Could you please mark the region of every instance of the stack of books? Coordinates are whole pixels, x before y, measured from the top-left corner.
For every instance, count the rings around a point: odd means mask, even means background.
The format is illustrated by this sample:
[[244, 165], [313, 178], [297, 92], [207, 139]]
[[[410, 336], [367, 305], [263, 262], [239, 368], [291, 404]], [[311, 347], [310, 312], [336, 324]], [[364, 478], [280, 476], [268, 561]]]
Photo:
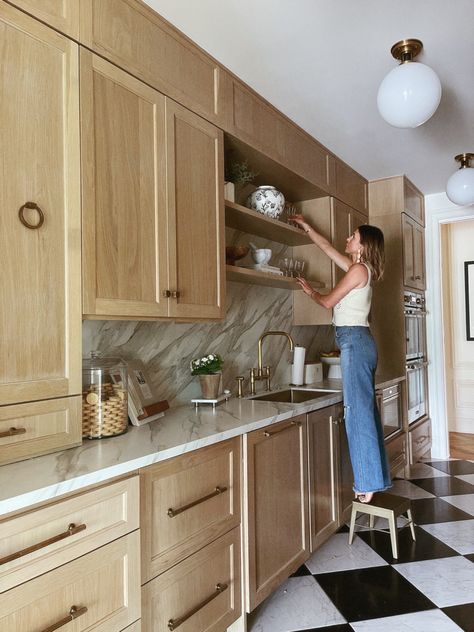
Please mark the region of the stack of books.
[[257, 271], [264, 272], [272, 274], [281, 275], [282, 277], [283, 273], [283, 272], [280, 268], [266, 264], [252, 264], [254, 265], [244, 266], [253, 269]]

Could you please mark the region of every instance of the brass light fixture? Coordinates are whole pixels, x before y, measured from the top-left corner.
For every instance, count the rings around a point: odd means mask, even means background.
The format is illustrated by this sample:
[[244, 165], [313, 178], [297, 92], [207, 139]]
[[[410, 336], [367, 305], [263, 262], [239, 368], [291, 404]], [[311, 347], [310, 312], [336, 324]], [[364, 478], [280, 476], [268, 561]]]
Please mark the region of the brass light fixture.
[[470, 162], [474, 157], [474, 153], [464, 153], [455, 156], [454, 160], [460, 163], [460, 168], [448, 179], [446, 190], [447, 197], [454, 203], [460, 205], [465, 205], [474, 204], [474, 168], [470, 166]]
[[380, 86], [377, 97], [377, 103], [380, 114], [391, 126], [402, 128], [412, 128], [417, 127], [427, 121], [435, 113], [441, 98], [441, 84], [435, 72], [429, 67], [419, 62], [415, 62], [414, 58], [423, 50], [423, 43], [418, 39], [406, 39], [398, 42], [392, 46], [391, 53], [394, 58], [400, 61], [400, 65], [394, 69], [385, 77]]

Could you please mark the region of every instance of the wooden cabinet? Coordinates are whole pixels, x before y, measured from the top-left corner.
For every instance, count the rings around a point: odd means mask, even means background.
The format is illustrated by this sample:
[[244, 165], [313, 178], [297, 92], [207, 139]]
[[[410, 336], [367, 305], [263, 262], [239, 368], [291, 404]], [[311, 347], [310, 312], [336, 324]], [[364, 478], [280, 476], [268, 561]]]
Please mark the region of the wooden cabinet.
[[142, 607], [143, 611], [142, 628], [143, 632], [165, 632], [179, 628], [186, 632], [221, 632], [239, 618], [241, 611], [240, 537], [240, 528], [235, 528], [148, 583], [142, 589]]
[[425, 227], [425, 220], [424, 197], [417, 187], [405, 177], [403, 180], [404, 194], [404, 212], [418, 222], [421, 226]]
[[350, 458], [349, 450], [343, 414], [343, 408], [340, 404], [336, 409], [335, 419], [338, 432], [337, 451], [338, 475], [338, 526], [342, 526], [349, 519], [354, 498], [353, 485], [354, 480]]
[[391, 478], [395, 477], [401, 470], [403, 472], [408, 462], [406, 444], [406, 433], [403, 432], [386, 441], [386, 452], [389, 463]]
[[[1, 160], [2, 186], [2, 225], [0, 233], [0, 261], [2, 270], [1, 301], [0, 401], [2, 406], [29, 402], [27, 416], [42, 418], [42, 424], [49, 424], [43, 406], [34, 411], [34, 401], [69, 397], [81, 393], [80, 227], [78, 75], [78, 45], [3, 2], [0, 6], [0, 21], [2, 32], [1, 68], [3, 89], [0, 101], [0, 115], [4, 151]], [[80, 410], [71, 403], [68, 419], [69, 432], [64, 442], [41, 443], [40, 453], [80, 443]], [[20, 439], [0, 437], [0, 462], [12, 461], [8, 448]], [[36, 455], [36, 445], [32, 441], [16, 455], [16, 459]], [[21, 409], [15, 408], [3, 414], [17, 416], [18, 422], [23, 428]]]
[[244, 475], [246, 494], [244, 501], [246, 521], [244, 532], [247, 538], [246, 563], [246, 606], [250, 612], [309, 557], [309, 537], [306, 432], [305, 416], [300, 416], [247, 434], [244, 438]]
[[69, 563], [5, 592], [0, 595], [0, 629], [18, 632], [29, 632], [33, 629], [38, 630], [55, 629], [58, 624], [66, 625], [71, 619], [71, 608], [75, 609], [74, 631], [93, 630], [97, 632], [118, 632], [140, 617], [139, 552], [139, 532], [135, 531]]
[[403, 261], [404, 285], [410, 288], [421, 290], [425, 290], [425, 271], [424, 248], [424, 228], [403, 212], [402, 217], [403, 251]]
[[367, 180], [350, 167], [335, 156], [332, 155], [328, 158], [330, 186], [329, 190], [331, 195], [355, 209], [363, 215], [368, 216], [368, 185]]
[[12, 4], [65, 34], [77, 40], [79, 37], [79, 1], [37, 0], [13, 0]]
[[171, 317], [200, 319], [223, 317], [225, 308], [224, 283], [222, 169], [222, 133], [203, 119], [168, 100], [161, 94], [88, 51], [81, 51], [81, 100], [83, 189], [84, 315], [94, 317], [152, 318]]
[[137, 0], [81, 0], [81, 42], [97, 53], [198, 114], [221, 125], [228, 116], [225, 110], [227, 104], [224, 95], [225, 74], [218, 63], [144, 3]]
[[148, 581], [196, 551], [212, 540], [240, 524], [240, 437], [207, 448], [203, 448], [145, 468], [140, 471], [141, 485], [142, 570], [143, 583]]
[[431, 421], [429, 418], [425, 418], [414, 424], [410, 425], [408, 433], [409, 459], [410, 464], [414, 464], [423, 456], [430, 451], [432, 443]]

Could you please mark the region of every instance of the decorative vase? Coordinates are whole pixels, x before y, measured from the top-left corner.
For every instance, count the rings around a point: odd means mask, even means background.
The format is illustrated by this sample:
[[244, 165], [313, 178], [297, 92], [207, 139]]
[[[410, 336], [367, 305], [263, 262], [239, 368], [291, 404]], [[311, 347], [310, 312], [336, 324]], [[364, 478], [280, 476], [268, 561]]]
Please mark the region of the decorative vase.
[[283, 194], [274, 187], [269, 185], [263, 185], [265, 186], [260, 186], [252, 193], [247, 197], [247, 207], [255, 210], [265, 215], [274, 219], [278, 219], [284, 209], [285, 201]]
[[203, 399], [217, 399], [219, 392], [220, 383], [221, 377], [221, 373], [217, 373], [213, 374], [205, 374], [199, 375], [201, 389]]
[[236, 201], [235, 200], [235, 184], [232, 182], [225, 182], [224, 185], [224, 194], [225, 200], [232, 202]]

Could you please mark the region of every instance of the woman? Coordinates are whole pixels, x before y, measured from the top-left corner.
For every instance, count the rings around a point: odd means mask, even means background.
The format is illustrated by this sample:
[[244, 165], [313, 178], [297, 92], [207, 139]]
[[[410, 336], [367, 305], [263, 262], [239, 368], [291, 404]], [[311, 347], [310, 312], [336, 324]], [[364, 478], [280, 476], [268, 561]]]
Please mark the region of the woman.
[[294, 215], [289, 218], [303, 228], [314, 243], [338, 266], [347, 273], [329, 294], [321, 295], [303, 278], [297, 279], [303, 291], [313, 300], [323, 307], [333, 310], [333, 320], [336, 330], [336, 342], [341, 352], [341, 367], [346, 430], [354, 478], [354, 491], [358, 500], [369, 504], [375, 492], [384, 490], [391, 486], [391, 482], [385, 450], [383, 433], [375, 396], [375, 372], [377, 361], [377, 352], [375, 342], [369, 330], [368, 318], [371, 304], [372, 282], [380, 279], [383, 273], [384, 257], [384, 234], [376, 227], [362, 224], [346, 241], [345, 255], [338, 252], [328, 240], [314, 230], [301, 215]]

